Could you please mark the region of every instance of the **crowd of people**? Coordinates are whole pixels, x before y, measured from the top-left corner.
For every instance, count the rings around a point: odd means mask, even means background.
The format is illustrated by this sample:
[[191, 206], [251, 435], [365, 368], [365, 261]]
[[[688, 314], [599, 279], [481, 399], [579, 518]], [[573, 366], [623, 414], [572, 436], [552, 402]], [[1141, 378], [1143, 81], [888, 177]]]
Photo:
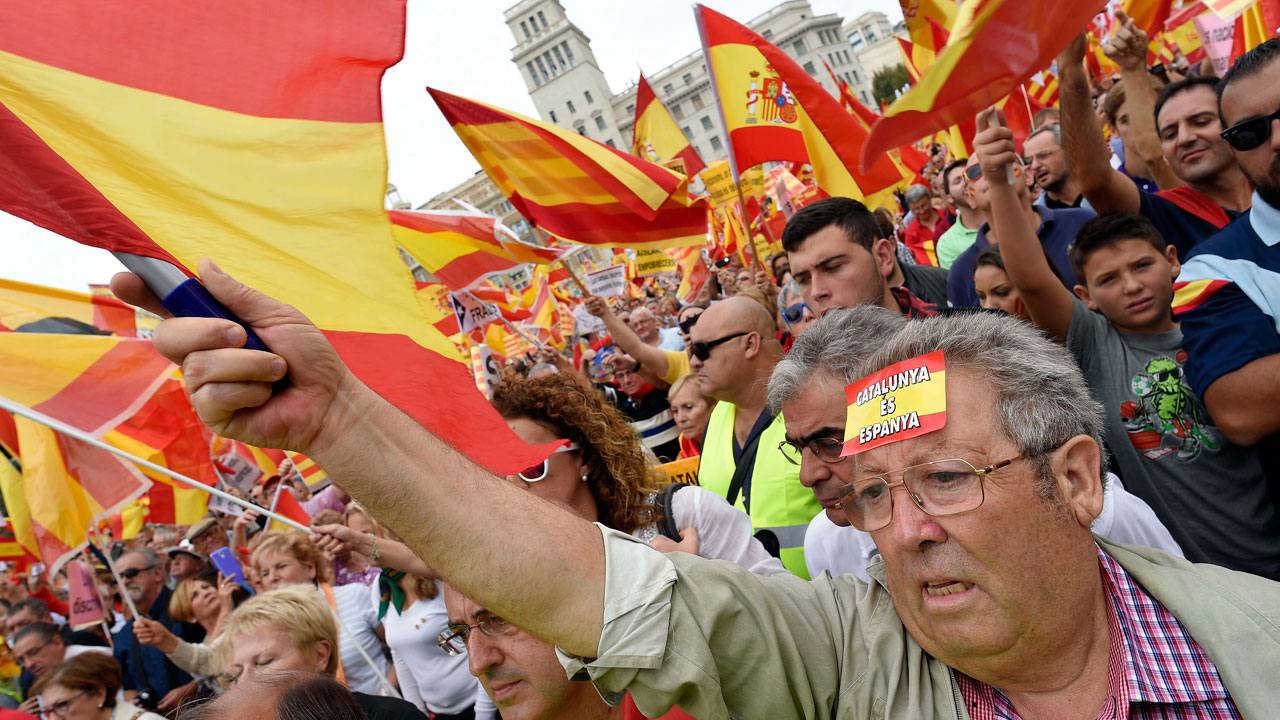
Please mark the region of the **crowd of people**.
[[[955, 157], [939, 145], [894, 214], [839, 196], [813, 201], [788, 219], [778, 255], [753, 262], [723, 257], [694, 302], [677, 301], [674, 283], [650, 283], [642, 297], [581, 299], [604, 326], [575, 357], [549, 348], [506, 365], [491, 404], [523, 442], [560, 445], [544, 461], [497, 480], [354, 381], [306, 318], [205, 265], [204, 283], [235, 312], [279, 324], [270, 349], [291, 367], [292, 387], [267, 399], [235, 390], [263, 379], [216, 318], [167, 321], [155, 332], [156, 349], [184, 367], [193, 405], [218, 433], [267, 448], [289, 443], [321, 463], [335, 484], [312, 495], [287, 464], [255, 486], [248, 499], [265, 509], [280, 492], [295, 493], [312, 520], [310, 532], [271, 529], [263, 512], [213, 513], [190, 527], [152, 526], [90, 558], [111, 618], [90, 628], [69, 628], [65, 575], [16, 574], [1, 584], [9, 664], [0, 720], [38, 715], [62, 720], [232, 717], [269, 707], [278, 717], [579, 719], [907, 717], [920, 718], [1268, 717], [1280, 699], [1274, 681], [1280, 657], [1280, 312], [1280, 41], [1270, 39], [1240, 58], [1225, 76], [1149, 72], [1147, 37], [1125, 17], [1105, 50], [1121, 72], [1096, 84], [1085, 71], [1083, 35], [1059, 55], [1060, 108], [1037, 115], [1031, 133], [1018, 139], [996, 109], [979, 114], [971, 157]], [[944, 426], [847, 456], [848, 385], [884, 368], [940, 351], [946, 362]], [[120, 297], [159, 310], [134, 276], [112, 281]], [[280, 425], [285, 417], [316, 417], [309, 433]]]

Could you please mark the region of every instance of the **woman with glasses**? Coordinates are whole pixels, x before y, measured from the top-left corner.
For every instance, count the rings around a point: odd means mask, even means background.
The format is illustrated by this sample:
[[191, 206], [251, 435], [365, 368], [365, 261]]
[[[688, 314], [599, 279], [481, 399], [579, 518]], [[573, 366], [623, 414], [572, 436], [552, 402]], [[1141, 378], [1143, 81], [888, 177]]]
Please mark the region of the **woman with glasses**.
[[696, 374], [687, 374], [677, 379], [670, 387], [667, 395], [673, 418], [680, 433], [680, 453], [678, 459], [685, 459], [700, 456], [703, 435], [709, 415], [716, 402], [715, 399], [702, 394]]
[[816, 316], [804, 300], [798, 284], [793, 280], [789, 280], [781, 286], [777, 301], [777, 315], [781, 322], [778, 327], [785, 328], [786, 338], [779, 338], [785, 350], [789, 350], [790, 346], [799, 335], [815, 320]]
[[39, 698], [41, 716], [50, 720], [166, 720], [162, 716], [117, 698], [123, 682], [119, 664], [109, 654], [92, 652], [78, 655], [60, 664], [37, 680], [29, 694]]

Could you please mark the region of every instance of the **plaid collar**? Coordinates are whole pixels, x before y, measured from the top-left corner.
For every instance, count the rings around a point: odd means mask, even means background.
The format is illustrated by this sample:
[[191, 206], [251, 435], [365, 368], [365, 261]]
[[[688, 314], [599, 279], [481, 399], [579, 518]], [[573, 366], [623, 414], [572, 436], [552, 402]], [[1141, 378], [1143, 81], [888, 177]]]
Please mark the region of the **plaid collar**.
[[939, 312], [937, 305], [923, 300], [916, 296], [904, 286], [888, 288], [902, 313], [909, 319], [914, 319], [937, 316]]

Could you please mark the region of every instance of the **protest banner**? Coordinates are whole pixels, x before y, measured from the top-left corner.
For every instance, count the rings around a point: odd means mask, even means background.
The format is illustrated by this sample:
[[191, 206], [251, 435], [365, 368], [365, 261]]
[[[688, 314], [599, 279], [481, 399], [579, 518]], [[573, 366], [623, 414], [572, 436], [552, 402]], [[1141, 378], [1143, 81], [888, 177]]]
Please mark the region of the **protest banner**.
[[636, 271], [638, 276], [650, 276], [665, 272], [674, 272], [678, 267], [675, 259], [665, 251], [660, 249], [637, 249], [635, 263]]
[[587, 311], [585, 305], [577, 305], [573, 311], [573, 315], [576, 325], [577, 333], [584, 336], [594, 332], [604, 332], [606, 328], [603, 320]]
[[695, 485], [699, 485], [698, 472], [700, 460], [700, 456], [695, 456], [662, 464], [658, 466], [659, 470], [663, 471], [672, 482]]
[[481, 301], [469, 292], [450, 293], [450, 301], [457, 319], [460, 332], [466, 333], [476, 328], [501, 319], [501, 312], [495, 303]]
[[842, 455], [852, 455], [889, 443], [922, 435], [943, 428], [946, 420], [945, 362], [942, 350], [893, 364], [846, 387], [847, 421]]
[[229, 485], [233, 485], [242, 491], [247, 493], [264, 473], [258, 466], [234, 451], [230, 451], [215, 458], [214, 466], [223, 481]]
[[73, 561], [67, 564], [70, 607], [68, 622], [72, 628], [79, 629], [105, 621], [105, 609], [97, 590], [95, 577], [90, 567], [82, 561]]
[[626, 284], [626, 267], [622, 265], [613, 265], [607, 268], [587, 274], [584, 279], [585, 284], [589, 293], [604, 298], [609, 298], [621, 295], [625, 292]]
[[1225, 19], [1214, 13], [1206, 13], [1193, 18], [1194, 25], [1200, 37], [1201, 43], [1208, 55], [1217, 73], [1221, 76], [1229, 69], [1234, 36], [1234, 23]]

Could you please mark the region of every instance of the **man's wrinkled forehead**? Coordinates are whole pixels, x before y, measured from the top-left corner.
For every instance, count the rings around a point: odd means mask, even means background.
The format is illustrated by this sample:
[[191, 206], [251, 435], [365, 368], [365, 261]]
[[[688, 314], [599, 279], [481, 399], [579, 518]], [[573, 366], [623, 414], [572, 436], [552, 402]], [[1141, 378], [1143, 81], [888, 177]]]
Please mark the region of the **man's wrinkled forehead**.
[[446, 607], [448, 623], [453, 624], [472, 624], [478, 616], [486, 612], [486, 610], [447, 584], [443, 586], [443, 596]]

